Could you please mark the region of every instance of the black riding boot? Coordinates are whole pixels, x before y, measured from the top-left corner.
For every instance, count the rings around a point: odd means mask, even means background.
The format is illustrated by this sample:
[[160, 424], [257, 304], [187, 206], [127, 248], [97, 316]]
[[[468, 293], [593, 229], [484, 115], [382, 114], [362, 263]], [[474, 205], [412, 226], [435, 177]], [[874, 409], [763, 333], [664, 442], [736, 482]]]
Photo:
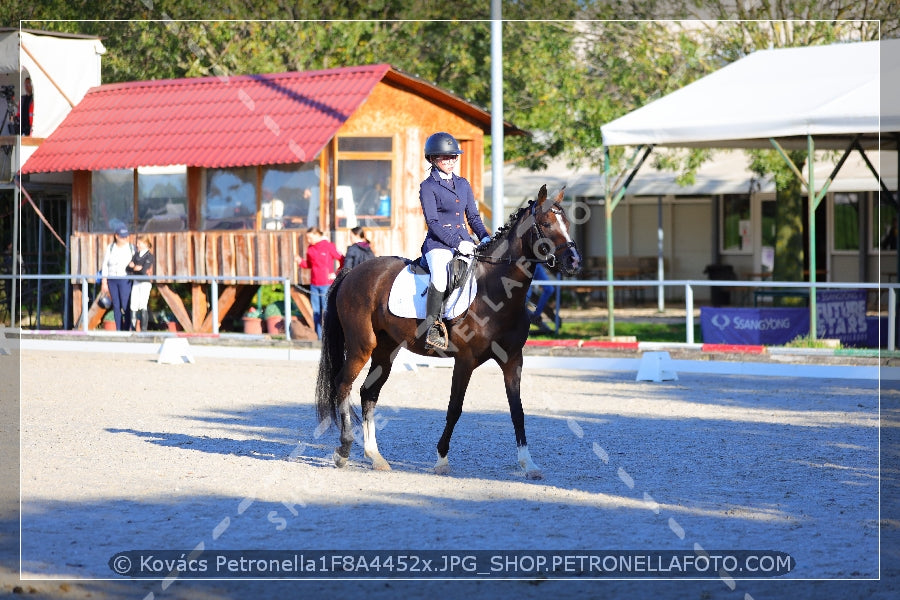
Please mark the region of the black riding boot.
[[445, 350], [448, 346], [448, 338], [446, 328], [443, 323], [441, 313], [444, 293], [437, 290], [433, 284], [429, 284], [426, 302], [426, 348]]
[[145, 308], [139, 311], [139, 320], [142, 333], [148, 331], [149, 323], [149, 310]]

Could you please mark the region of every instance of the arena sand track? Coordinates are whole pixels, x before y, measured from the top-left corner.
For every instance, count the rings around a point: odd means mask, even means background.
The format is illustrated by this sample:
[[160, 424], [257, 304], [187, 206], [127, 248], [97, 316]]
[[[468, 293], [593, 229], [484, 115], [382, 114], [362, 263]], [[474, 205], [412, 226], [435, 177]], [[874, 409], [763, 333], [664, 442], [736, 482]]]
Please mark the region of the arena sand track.
[[[515, 462], [513, 435], [499, 370], [488, 365], [475, 372], [451, 447], [451, 476], [431, 474], [449, 392], [450, 368], [395, 369], [383, 393], [378, 416], [380, 450], [395, 468], [389, 473], [373, 472], [356, 447], [350, 468], [335, 470], [329, 457], [337, 441], [336, 431], [317, 432], [313, 399], [315, 363], [205, 359], [191, 365], [161, 365], [146, 356], [30, 351], [22, 355], [21, 410], [22, 583], [6, 570], [0, 592], [17, 586], [31, 597], [111, 598], [316, 597], [476, 596], [497, 598], [592, 597], [772, 598], [895, 597], [896, 588], [898, 391], [881, 389], [884, 515], [879, 515], [879, 398], [877, 382], [683, 374], [676, 382], [635, 382], [633, 374], [526, 369], [522, 385], [530, 450], [546, 478], [528, 482]], [[336, 550], [678, 550], [693, 555], [694, 549], [775, 550], [791, 554], [795, 570], [777, 580], [708, 578], [700, 581], [404, 581], [136, 581], [118, 577], [107, 564], [117, 552], [138, 549], [194, 549], [200, 544], [208, 551], [225, 549]], [[879, 516], [882, 524], [881, 583], [879, 578]]]

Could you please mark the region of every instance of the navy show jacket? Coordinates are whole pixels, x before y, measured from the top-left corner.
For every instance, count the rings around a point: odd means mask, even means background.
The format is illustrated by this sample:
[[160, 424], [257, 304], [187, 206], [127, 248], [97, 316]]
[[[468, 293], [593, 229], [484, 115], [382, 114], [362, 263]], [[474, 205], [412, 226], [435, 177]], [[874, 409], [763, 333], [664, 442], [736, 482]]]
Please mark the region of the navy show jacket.
[[472, 238], [466, 225], [467, 221], [479, 240], [489, 235], [480, 216], [471, 186], [467, 180], [453, 173], [452, 180], [441, 180], [438, 169], [432, 168], [430, 174], [420, 185], [420, 201], [428, 230], [421, 249], [423, 255], [436, 248], [456, 249], [461, 241], [478, 242]]

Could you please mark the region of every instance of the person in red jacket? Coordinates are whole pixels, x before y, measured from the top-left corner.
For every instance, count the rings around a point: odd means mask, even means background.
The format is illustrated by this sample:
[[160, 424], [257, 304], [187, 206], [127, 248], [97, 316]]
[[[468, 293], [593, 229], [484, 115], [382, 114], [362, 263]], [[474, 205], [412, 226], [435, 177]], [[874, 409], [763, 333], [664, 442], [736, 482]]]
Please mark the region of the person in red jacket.
[[305, 234], [306, 246], [306, 257], [297, 261], [301, 269], [310, 269], [310, 297], [313, 313], [315, 330], [319, 339], [321, 339], [322, 319], [325, 310], [328, 290], [336, 275], [336, 271], [343, 266], [344, 257], [318, 227], [310, 227]]

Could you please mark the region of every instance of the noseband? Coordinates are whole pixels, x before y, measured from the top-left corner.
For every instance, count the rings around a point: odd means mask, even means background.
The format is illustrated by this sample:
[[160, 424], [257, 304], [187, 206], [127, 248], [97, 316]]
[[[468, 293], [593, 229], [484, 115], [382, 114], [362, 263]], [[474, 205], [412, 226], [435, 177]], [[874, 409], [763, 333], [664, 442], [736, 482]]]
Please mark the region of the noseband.
[[[534, 262], [544, 263], [550, 268], [555, 268], [557, 261], [557, 256], [560, 251], [576, 247], [575, 241], [567, 241], [569, 242], [557, 245], [552, 253], [547, 253], [545, 258], [541, 259], [535, 259]], [[532, 204], [530, 211], [533, 223], [532, 230], [537, 236], [538, 241], [545, 239], [547, 240], [551, 239], [545, 235], [538, 220], [536, 210], [536, 204]], [[564, 214], [563, 209], [555, 202], [550, 210], [553, 214], [558, 215]]]

